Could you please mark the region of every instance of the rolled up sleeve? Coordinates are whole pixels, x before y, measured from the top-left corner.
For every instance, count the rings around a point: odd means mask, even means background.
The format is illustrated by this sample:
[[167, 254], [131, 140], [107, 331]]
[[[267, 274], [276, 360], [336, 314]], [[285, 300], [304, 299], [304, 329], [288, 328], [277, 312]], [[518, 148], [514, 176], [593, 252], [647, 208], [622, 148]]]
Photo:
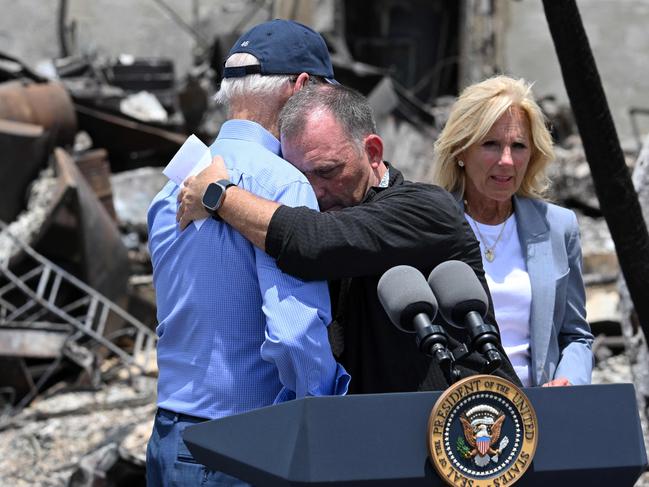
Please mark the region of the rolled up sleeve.
[[[305, 281], [282, 272], [273, 258], [256, 249], [256, 263], [264, 314], [266, 318], [265, 340], [261, 348], [261, 355], [264, 360], [275, 364], [283, 387], [274, 403], [307, 396], [346, 394], [351, 378], [342, 366], [335, 361], [328, 339], [327, 326], [331, 321], [329, 293], [326, 281]], [[317, 202], [309, 184], [292, 184], [286, 186], [275, 200], [289, 206], [302, 205], [317, 209]]]

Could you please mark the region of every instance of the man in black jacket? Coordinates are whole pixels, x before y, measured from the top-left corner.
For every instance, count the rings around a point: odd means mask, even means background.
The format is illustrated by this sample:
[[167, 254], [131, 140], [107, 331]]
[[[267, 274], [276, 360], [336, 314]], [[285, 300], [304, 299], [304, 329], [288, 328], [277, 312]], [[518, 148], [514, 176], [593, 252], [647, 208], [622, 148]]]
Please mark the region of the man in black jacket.
[[[413, 336], [402, 333], [392, 326], [377, 297], [377, 281], [388, 268], [402, 264], [414, 266], [426, 275], [440, 263], [452, 259], [464, 261], [471, 266], [487, 291], [478, 243], [451, 195], [440, 187], [406, 181], [397, 169], [382, 160], [383, 142], [377, 134], [370, 107], [362, 96], [349, 88], [328, 85], [307, 87], [291, 98], [279, 115], [283, 156], [305, 174], [315, 190], [322, 213], [305, 208], [292, 208], [259, 198], [234, 186], [229, 188], [218, 212], [219, 216], [233, 226], [254, 244], [276, 259], [280, 270], [303, 279], [327, 279], [330, 283], [335, 336], [343, 336], [343, 341], [331, 340], [334, 350], [352, 377], [349, 392], [370, 393], [445, 389], [449, 384], [437, 364], [418, 351]], [[200, 201], [209, 182], [227, 178], [226, 163], [217, 156], [211, 166], [187, 182], [179, 197], [178, 219], [182, 229], [194, 219], [207, 216]], [[463, 377], [481, 372], [485, 362], [478, 353], [471, 353], [456, 363]], [[452, 350], [468, 342], [466, 333], [447, 326]], [[502, 350], [504, 364], [494, 373], [521, 384]], [[496, 324], [491, 305], [486, 321]]]

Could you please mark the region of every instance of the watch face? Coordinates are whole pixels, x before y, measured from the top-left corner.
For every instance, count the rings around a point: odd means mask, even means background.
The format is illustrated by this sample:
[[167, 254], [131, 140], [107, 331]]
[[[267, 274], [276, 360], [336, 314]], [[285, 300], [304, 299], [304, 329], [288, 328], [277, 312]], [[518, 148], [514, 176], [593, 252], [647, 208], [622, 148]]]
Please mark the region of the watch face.
[[203, 199], [203, 205], [208, 209], [214, 210], [218, 209], [224, 190], [222, 186], [215, 183], [210, 183], [207, 188], [204, 194]]

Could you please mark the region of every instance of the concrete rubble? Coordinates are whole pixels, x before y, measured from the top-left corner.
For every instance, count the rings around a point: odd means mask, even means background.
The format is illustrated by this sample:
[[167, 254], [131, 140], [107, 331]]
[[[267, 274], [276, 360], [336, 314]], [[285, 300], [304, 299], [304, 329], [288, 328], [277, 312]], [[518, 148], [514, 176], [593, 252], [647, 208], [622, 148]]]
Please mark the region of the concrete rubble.
[[0, 427], [0, 485], [56, 487], [69, 486], [78, 487], [96, 485], [109, 486], [132, 485], [145, 485], [143, 478], [146, 447], [155, 410], [155, 378], [141, 378], [131, 384], [123, 381], [106, 384], [98, 391], [82, 391], [54, 394], [48, 397], [41, 398]]

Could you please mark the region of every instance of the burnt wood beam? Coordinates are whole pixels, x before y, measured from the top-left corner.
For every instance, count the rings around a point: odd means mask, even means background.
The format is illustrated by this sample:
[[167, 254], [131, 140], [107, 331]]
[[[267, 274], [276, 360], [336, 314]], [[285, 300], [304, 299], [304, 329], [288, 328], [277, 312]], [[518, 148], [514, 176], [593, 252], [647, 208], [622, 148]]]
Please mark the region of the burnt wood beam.
[[564, 82], [581, 137], [602, 212], [605, 218], [615, 245], [621, 269], [645, 337], [649, 343], [649, 288], [647, 284], [649, 277], [649, 236], [635, 189], [623, 155], [601, 81], [577, 5], [575, 0], [543, 0], [544, 9], [559, 61]]

